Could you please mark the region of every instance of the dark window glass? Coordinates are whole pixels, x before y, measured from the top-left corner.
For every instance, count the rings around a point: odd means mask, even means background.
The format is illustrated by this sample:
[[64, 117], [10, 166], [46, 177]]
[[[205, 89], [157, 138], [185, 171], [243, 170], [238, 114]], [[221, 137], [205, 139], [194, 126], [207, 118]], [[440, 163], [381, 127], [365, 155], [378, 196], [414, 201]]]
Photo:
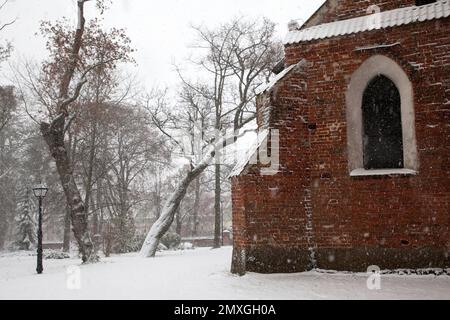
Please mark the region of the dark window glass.
[[416, 0], [415, 2], [417, 7], [418, 6], [419, 6], [433, 3], [437, 1], [438, 0]]
[[401, 117], [401, 100], [399, 92], [394, 83], [388, 78], [380, 74], [369, 83], [363, 95], [363, 123], [364, 137], [363, 141], [364, 147], [364, 165], [365, 169], [385, 169], [404, 168], [403, 156], [402, 126]]

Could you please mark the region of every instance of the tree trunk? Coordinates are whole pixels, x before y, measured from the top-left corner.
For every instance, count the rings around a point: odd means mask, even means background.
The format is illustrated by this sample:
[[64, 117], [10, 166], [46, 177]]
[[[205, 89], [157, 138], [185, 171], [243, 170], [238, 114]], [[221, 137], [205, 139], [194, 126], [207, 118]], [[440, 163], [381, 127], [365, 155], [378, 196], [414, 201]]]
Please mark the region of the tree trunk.
[[64, 221], [64, 226], [63, 245], [63, 251], [65, 252], [69, 252], [70, 250], [70, 235], [71, 229], [70, 231], [71, 225], [71, 220], [70, 216], [71, 216], [70, 212], [71, 212], [69, 207], [67, 205], [66, 207], [66, 211]]
[[100, 178], [97, 182], [97, 190], [96, 194], [97, 198], [97, 205], [98, 207], [95, 213], [94, 218], [94, 234], [102, 235], [103, 215], [103, 208], [104, 204], [103, 197], [102, 191], [103, 192], [102, 182]]
[[175, 214], [178, 209], [181, 202], [184, 197], [191, 182], [195, 180], [208, 166], [212, 159], [215, 157], [216, 151], [220, 150], [225, 145], [227, 141], [230, 141], [230, 137], [225, 136], [218, 140], [217, 140], [215, 144], [209, 147], [199, 164], [191, 169], [181, 181], [170, 198], [167, 201], [158, 220], [153, 224], [145, 240], [141, 249], [140, 254], [143, 257], [154, 257], [160, 240], [164, 234], [168, 231], [174, 219]]
[[155, 216], [158, 220], [161, 214], [161, 201], [161, 179], [159, 170], [158, 168], [158, 172], [156, 178], [155, 186], [154, 199], [156, 211], [155, 209]]
[[[86, 214], [89, 216], [89, 213], [93, 206], [93, 197], [92, 193], [93, 185], [94, 163], [95, 158], [97, 135], [97, 125], [95, 121], [91, 120], [91, 126], [92, 130], [90, 136], [89, 154], [88, 165], [88, 169], [85, 188], [85, 199], [84, 201]], [[92, 232], [94, 243], [94, 251], [97, 252], [99, 248], [100, 241], [98, 233], [98, 214], [96, 210], [94, 210], [92, 221]]]
[[176, 221], [175, 230], [176, 234], [178, 234], [181, 238], [182, 226], [181, 209], [181, 203], [180, 206], [177, 211], [176, 214]]
[[[154, 257], [160, 240], [164, 234], [168, 231], [173, 221], [181, 202], [184, 197], [191, 182], [197, 178], [207, 167], [212, 158], [214, 157], [215, 149], [214, 149], [207, 153], [203, 160], [198, 165], [188, 172], [177, 187], [175, 191], [167, 201], [162, 211], [161, 215], [152, 226], [144, 242], [140, 252], [140, 255], [144, 257]], [[219, 142], [223, 144], [223, 141]]]
[[98, 258], [94, 251], [94, 247], [90, 235], [88, 228], [88, 217], [78, 188], [74, 180], [73, 171], [64, 141], [64, 135], [65, 117], [61, 115], [52, 121], [51, 125], [43, 122], [40, 127], [41, 132], [49, 148], [51, 154], [54, 159], [70, 212], [70, 216], [72, 224], [72, 228], [82, 259], [83, 263], [96, 262]]
[[1, 221], [0, 226], [0, 250], [3, 250], [5, 245], [7, 232], [8, 230], [8, 224], [6, 220], [5, 221]]
[[97, 211], [95, 211], [92, 215], [92, 233], [94, 237], [98, 235], [99, 233], [99, 215]]
[[91, 121], [92, 130], [90, 138], [89, 153], [89, 159], [85, 191], [85, 201], [84, 201], [86, 213], [89, 214], [89, 207], [91, 202], [92, 190], [93, 173], [94, 167], [94, 163], [96, 147], [97, 127], [96, 123], [93, 122], [95, 121]]
[[198, 218], [198, 214], [200, 206], [200, 177], [195, 178], [195, 195], [193, 213], [193, 224], [192, 235], [193, 237], [197, 236], [198, 232], [198, 223], [199, 225]]
[[214, 232], [214, 248], [220, 248], [221, 244], [221, 202], [220, 204], [221, 196], [221, 192], [220, 177], [221, 169], [220, 164], [215, 164], [215, 191], [214, 214], [215, 219]]
[[[11, 202], [9, 198], [11, 192], [4, 192], [8, 189], [4, 188], [0, 194], [0, 250], [4, 249], [9, 227], [8, 216], [12, 206], [6, 204]], [[1, 187], [10, 185], [10, 180], [8, 179], [8, 175], [9, 169], [4, 170], [3, 172], [1, 164], [6, 163], [6, 159], [5, 144], [6, 138], [4, 135], [0, 135], [0, 185]]]

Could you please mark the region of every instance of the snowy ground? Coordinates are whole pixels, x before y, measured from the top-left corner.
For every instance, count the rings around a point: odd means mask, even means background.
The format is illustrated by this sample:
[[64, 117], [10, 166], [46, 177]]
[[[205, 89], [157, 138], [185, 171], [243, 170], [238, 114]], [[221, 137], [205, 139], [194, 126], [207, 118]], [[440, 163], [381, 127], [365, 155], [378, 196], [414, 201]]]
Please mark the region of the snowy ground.
[[44, 275], [35, 275], [35, 257], [24, 254], [0, 254], [0, 299], [195, 299], [320, 299], [450, 299], [450, 276], [414, 276], [382, 275], [381, 280], [381, 290], [370, 291], [366, 286], [367, 274], [326, 274], [314, 272], [295, 274], [284, 274], [264, 275], [250, 273], [243, 277], [236, 276], [229, 273], [231, 248], [223, 248], [218, 250], [204, 249], [162, 253], [153, 259], [142, 259], [133, 254], [102, 259], [102, 263], [80, 267], [81, 288], [69, 290], [67, 285], [76, 287], [76, 269], [66, 269], [72, 266], [80, 266], [79, 260], [44, 260]]

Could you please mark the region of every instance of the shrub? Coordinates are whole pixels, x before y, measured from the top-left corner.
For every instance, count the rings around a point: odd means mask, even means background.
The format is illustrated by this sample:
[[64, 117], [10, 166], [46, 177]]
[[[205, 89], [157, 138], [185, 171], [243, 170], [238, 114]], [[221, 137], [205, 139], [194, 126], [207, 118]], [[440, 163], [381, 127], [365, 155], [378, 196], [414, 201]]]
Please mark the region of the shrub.
[[181, 236], [176, 233], [169, 233], [171, 232], [167, 233], [162, 237], [161, 242], [163, 244], [168, 248], [171, 249], [178, 248], [181, 242]]
[[54, 250], [44, 250], [43, 255], [44, 259], [48, 260], [49, 259], [53, 259], [57, 260], [64, 259], [69, 259], [70, 257], [68, 253], [60, 251]]

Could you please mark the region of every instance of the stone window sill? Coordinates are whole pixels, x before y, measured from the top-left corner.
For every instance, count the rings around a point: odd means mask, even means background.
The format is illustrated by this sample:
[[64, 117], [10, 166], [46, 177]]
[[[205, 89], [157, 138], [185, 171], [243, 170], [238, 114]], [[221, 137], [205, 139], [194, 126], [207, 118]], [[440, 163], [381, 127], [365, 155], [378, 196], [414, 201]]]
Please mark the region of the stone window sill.
[[418, 172], [414, 170], [408, 169], [382, 169], [372, 170], [358, 169], [354, 169], [350, 174], [351, 177], [373, 176], [385, 176], [402, 175], [413, 176], [418, 174]]

